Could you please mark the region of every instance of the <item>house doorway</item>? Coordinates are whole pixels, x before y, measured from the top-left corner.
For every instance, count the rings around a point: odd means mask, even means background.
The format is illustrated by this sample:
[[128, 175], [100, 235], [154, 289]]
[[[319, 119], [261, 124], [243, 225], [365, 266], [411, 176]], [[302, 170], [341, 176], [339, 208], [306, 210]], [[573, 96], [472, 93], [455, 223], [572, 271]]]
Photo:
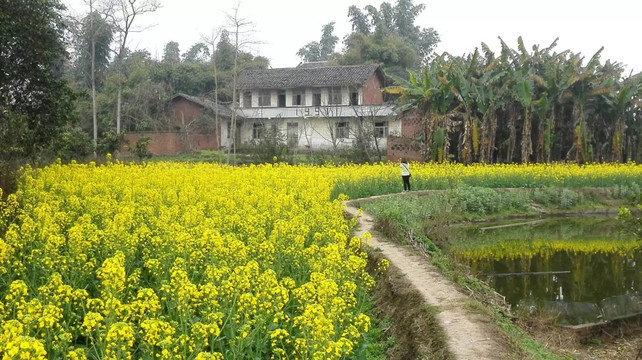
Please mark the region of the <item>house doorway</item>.
[[281, 108], [284, 107], [286, 107], [286, 95], [285, 91], [279, 91], [278, 94], [277, 102], [278, 104], [277, 106]]

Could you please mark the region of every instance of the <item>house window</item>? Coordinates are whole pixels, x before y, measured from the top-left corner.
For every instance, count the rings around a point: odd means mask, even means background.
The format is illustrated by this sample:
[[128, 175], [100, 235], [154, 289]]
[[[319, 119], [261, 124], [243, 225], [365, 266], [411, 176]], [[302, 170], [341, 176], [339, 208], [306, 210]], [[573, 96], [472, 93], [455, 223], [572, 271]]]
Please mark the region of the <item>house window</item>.
[[243, 93], [243, 105], [245, 108], [249, 108], [252, 107], [252, 93], [249, 91]]
[[288, 144], [294, 145], [298, 144], [298, 122], [288, 122], [287, 125], [287, 140]]
[[388, 121], [383, 121], [379, 122], [375, 122], [374, 125], [374, 136], [377, 138], [383, 138], [388, 136]]
[[277, 99], [277, 107], [286, 107], [286, 92], [283, 90], [279, 91], [278, 90]]
[[231, 137], [231, 133], [232, 129], [231, 122], [227, 122], [227, 138], [230, 139]]
[[342, 104], [342, 98], [341, 87], [332, 87], [328, 88], [328, 104], [331, 105], [338, 105]]
[[271, 92], [268, 90], [261, 90], [263, 91], [259, 91], [258, 101], [258, 105], [261, 107], [271, 106]]
[[264, 128], [263, 123], [254, 123], [253, 125], [252, 134], [254, 140], [255, 138], [255, 140], [263, 138], [263, 132]]
[[349, 138], [349, 129], [348, 122], [337, 122], [336, 125], [336, 138], [339, 139], [345, 139]]
[[315, 92], [314, 94], [313, 92], [312, 102], [312, 106], [318, 107], [321, 106], [321, 93], [319, 92]]
[[292, 98], [292, 106], [304, 106], [305, 104], [305, 92], [303, 91], [293, 91]]
[[352, 91], [350, 94], [350, 105], [359, 105], [359, 95], [357, 91]]

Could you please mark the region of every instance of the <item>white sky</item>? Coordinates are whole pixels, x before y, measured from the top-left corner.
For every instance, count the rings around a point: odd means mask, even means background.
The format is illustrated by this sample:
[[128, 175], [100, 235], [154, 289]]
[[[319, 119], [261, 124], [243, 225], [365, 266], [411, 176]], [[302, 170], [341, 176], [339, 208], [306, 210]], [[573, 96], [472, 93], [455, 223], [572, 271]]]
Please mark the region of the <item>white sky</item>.
[[[602, 63], [609, 59], [625, 64], [627, 71], [642, 72], [642, 47], [640, 43], [642, 32], [642, 1], [636, 0], [456, 0], [414, 0], [415, 4], [423, 2], [427, 7], [414, 24], [424, 27], [432, 27], [439, 32], [441, 39], [437, 53], [447, 51], [455, 56], [470, 53], [483, 42], [496, 50], [500, 49], [499, 35], [513, 49], [517, 48], [517, 36], [522, 36], [528, 49], [535, 43], [547, 47], [556, 37], [560, 38], [556, 50], [560, 52], [567, 49], [582, 53], [586, 58], [585, 63], [601, 46], [605, 47], [601, 57]], [[318, 0], [242, 0], [240, 4], [239, 15], [253, 23], [255, 32], [252, 38], [263, 43], [247, 49], [254, 54], [269, 57], [272, 67], [294, 67], [300, 62], [295, 52], [308, 42], [320, 40], [322, 25], [332, 21], [336, 22], [334, 34], [341, 39], [351, 31], [347, 15], [349, 5], [363, 6], [370, 4], [378, 8], [383, 0]], [[231, 13], [237, 2], [233, 0], [160, 0], [163, 7], [153, 13], [145, 14], [135, 20], [135, 26], [154, 26], [133, 35], [127, 45], [132, 49], [147, 49], [154, 57], [161, 58], [165, 44], [170, 41], [177, 41], [183, 54], [204, 35], [226, 23], [225, 12]], [[83, 15], [89, 10], [84, 0], [63, 0], [73, 15]], [[387, 0], [394, 5], [397, 0]]]

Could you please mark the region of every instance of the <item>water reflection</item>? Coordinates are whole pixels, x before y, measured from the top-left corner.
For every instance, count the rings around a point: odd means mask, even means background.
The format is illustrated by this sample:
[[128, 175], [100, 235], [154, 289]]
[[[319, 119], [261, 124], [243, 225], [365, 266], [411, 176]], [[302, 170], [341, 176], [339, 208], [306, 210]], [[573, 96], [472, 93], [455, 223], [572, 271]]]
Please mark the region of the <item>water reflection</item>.
[[469, 264], [474, 274], [486, 280], [513, 306], [542, 306], [570, 315], [561, 317], [563, 323], [578, 324], [622, 317], [631, 312], [642, 312], [642, 271], [638, 271], [642, 260], [642, 241], [620, 234], [618, 219], [592, 218], [584, 219], [565, 218], [517, 224], [495, 224], [455, 230], [450, 245], [451, 252], [459, 259]]

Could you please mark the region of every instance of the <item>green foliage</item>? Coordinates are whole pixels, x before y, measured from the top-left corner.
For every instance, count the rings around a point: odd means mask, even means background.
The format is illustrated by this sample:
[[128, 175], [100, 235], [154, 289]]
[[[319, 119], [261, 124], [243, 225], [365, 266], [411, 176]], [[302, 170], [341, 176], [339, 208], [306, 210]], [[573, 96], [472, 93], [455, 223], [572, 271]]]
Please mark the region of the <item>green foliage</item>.
[[[502, 40], [501, 54], [496, 54], [484, 43], [482, 49], [463, 56], [453, 56], [446, 53], [434, 59], [424, 70], [422, 76], [410, 75], [411, 82], [406, 82], [399, 76], [396, 80], [400, 86], [390, 88], [401, 95], [398, 111], [418, 111], [423, 121], [421, 135], [425, 149], [426, 161], [452, 158], [463, 163], [478, 162], [491, 163], [575, 161], [582, 162], [638, 161], [642, 156], [637, 118], [642, 115], [641, 109], [636, 105], [642, 98], [642, 77], [623, 78], [623, 67], [610, 61], [600, 64], [600, 50], [587, 63], [583, 63], [584, 55], [569, 51], [555, 52], [556, 41], [545, 49], [535, 44], [529, 52], [520, 36], [517, 41], [517, 49], [512, 49]], [[471, 132], [471, 121], [478, 120], [478, 134]], [[446, 139], [442, 148], [434, 141]], [[478, 143], [479, 149], [473, 152], [473, 143]], [[446, 129], [445, 137], [439, 132]]]
[[382, 63], [387, 72], [392, 72], [405, 77], [405, 69], [417, 69], [421, 63], [427, 63], [439, 41], [438, 32], [431, 28], [422, 28], [414, 24], [417, 16], [426, 8], [424, 4], [415, 5], [412, 0], [398, 0], [394, 6], [384, 1], [377, 10], [376, 6], [368, 5], [364, 7], [365, 13], [355, 6], [351, 6], [348, 12], [353, 32], [346, 37], [346, 52], [340, 62], [348, 64], [374, 62]]
[[407, 73], [407, 69], [414, 69], [418, 67], [419, 58], [416, 52], [401, 38], [395, 34], [387, 34], [376, 37], [367, 35], [360, 33], [354, 33], [349, 35], [345, 41], [346, 47], [345, 53], [336, 58], [339, 64], [346, 65], [354, 65], [368, 63], [375, 63], [382, 64], [387, 73], [399, 76], [405, 76]]
[[125, 133], [117, 134], [115, 131], [106, 131], [108, 132], [103, 132], [97, 144], [97, 153], [100, 155], [110, 154], [114, 154], [120, 150], [121, 145], [125, 143]]
[[[636, 210], [632, 211], [625, 207], [620, 207], [619, 210], [618, 216], [623, 225], [623, 230], [626, 232], [635, 236], [639, 239], [642, 239], [642, 219], [639, 215], [642, 210], [642, 205], [637, 204], [635, 209]], [[642, 197], [641, 193], [638, 197]]]
[[462, 184], [450, 191], [451, 200], [457, 210], [463, 214], [484, 215], [498, 213], [504, 211], [523, 211], [527, 209], [530, 202], [530, 197], [526, 194], [522, 192], [499, 192], [493, 189]]
[[298, 50], [297, 54], [303, 61], [308, 62], [323, 61], [327, 60], [334, 51], [334, 49], [338, 41], [338, 37], [333, 34], [335, 22], [331, 22], [323, 26], [321, 38], [319, 42], [310, 42]]
[[560, 204], [559, 204], [562, 209], [568, 209], [583, 202], [583, 195], [569, 189], [562, 189], [560, 196]]
[[613, 196], [617, 199], [629, 199], [635, 203], [639, 203], [639, 195], [641, 194], [642, 190], [636, 182], [631, 182], [633, 183], [627, 184], [616, 185], [613, 191]]
[[67, 56], [64, 34], [66, 27], [61, 13], [64, 8], [58, 0], [32, 1], [28, 0], [0, 1], [0, 185], [10, 187], [14, 171], [27, 161], [40, 158], [47, 153], [51, 146], [61, 139], [66, 129], [73, 125], [72, 113], [74, 97], [67, 83], [62, 77], [63, 64]]
[[53, 147], [57, 156], [64, 161], [77, 160], [82, 161], [92, 154], [94, 150], [94, 147], [92, 141], [87, 133], [82, 129], [78, 127], [66, 127], [57, 142]]
[[573, 207], [584, 203], [586, 199], [583, 194], [566, 188], [562, 189], [550, 187], [546, 187], [544, 188], [538, 188], [533, 190], [532, 194], [532, 198], [535, 203], [545, 206], [549, 206], [556, 207], [567, 210]]
[[253, 145], [247, 149], [255, 163], [272, 163], [286, 160], [290, 152], [285, 135], [280, 132], [276, 127], [268, 128], [263, 129], [263, 135], [260, 140], [255, 140]]
[[113, 39], [113, 33], [112, 26], [95, 10], [92, 14], [88, 14], [82, 21], [80, 32], [76, 37], [75, 52], [76, 50], [75, 68], [79, 70], [75, 72], [77, 80], [82, 82], [85, 88], [91, 88], [91, 71], [92, 33], [95, 40], [95, 76], [96, 86], [100, 87], [107, 75], [111, 50], [110, 46]]
[[204, 42], [200, 42], [193, 45], [186, 53], [182, 55], [183, 57], [183, 61], [189, 63], [207, 63], [210, 59], [211, 54], [208, 46]]
[[140, 162], [141, 161], [152, 157], [152, 153], [148, 150], [151, 140], [151, 138], [147, 137], [140, 137], [136, 142], [135, 147], [133, 151], [136, 156]]
[[547, 187], [541, 188], [534, 189], [532, 195], [533, 201], [539, 204], [544, 205], [550, 205], [554, 204], [559, 197], [559, 189], [551, 187]]
[[181, 61], [180, 57], [180, 53], [179, 44], [174, 41], [170, 41], [165, 45], [163, 57], [162, 62], [169, 64], [177, 64]]

